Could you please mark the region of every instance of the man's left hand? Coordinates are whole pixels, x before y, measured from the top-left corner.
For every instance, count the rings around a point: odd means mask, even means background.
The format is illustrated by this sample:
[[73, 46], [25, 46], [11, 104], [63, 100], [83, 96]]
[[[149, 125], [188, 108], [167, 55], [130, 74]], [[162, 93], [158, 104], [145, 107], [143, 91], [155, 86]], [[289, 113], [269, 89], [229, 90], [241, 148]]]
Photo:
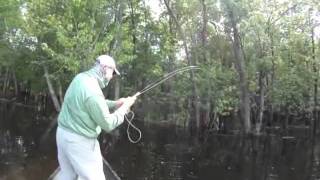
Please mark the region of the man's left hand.
[[117, 100], [116, 103], [116, 107], [118, 108], [123, 105], [124, 102], [126, 98], [121, 98]]

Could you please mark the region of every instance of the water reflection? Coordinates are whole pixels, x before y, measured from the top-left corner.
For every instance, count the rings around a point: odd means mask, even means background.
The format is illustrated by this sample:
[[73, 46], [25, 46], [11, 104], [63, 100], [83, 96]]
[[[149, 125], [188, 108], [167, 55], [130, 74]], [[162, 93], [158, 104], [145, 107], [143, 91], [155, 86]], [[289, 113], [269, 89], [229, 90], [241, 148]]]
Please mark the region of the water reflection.
[[[277, 130], [270, 130], [268, 135], [256, 137], [244, 137], [237, 135], [211, 134], [203, 143], [192, 138], [184, 131], [171, 126], [164, 126], [138, 123], [138, 127], [142, 129], [143, 135], [142, 140], [137, 144], [131, 144], [127, 139], [124, 125], [119, 130], [119, 139], [106, 151], [104, 148], [104, 154], [120, 177], [124, 180], [246, 180], [320, 180], [320, 144], [316, 139], [312, 142], [309, 129], [292, 128], [285, 137]], [[55, 141], [53, 132], [43, 145], [39, 145], [40, 136], [48, 123], [48, 120], [32, 111], [17, 108], [13, 111], [3, 110], [3, 105], [0, 109], [0, 179], [42, 180], [47, 178], [57, 166]], [[103, 141], [108, 144], [113, 141]], [[12, 107], [5, 106], [11, 110]], [[16, 112], [11, 114], [7, 112]]]
[[46, 124], [44, 118], [38, 118], [41, 116], [33, 109], [20, 107], [10, 104], [0, 104], [0, 176], [0, 180], [35, 180], [46, 179], [57, 165], [55, 157], [55, 145], [53, 136], [49, 137], [40, 147], [38, 139]]
[[[12, 135], [11, 131], [0, 132], [0, 145], [1, 149], [0, 158], [0, 179], [7, 179], [20, 180], [31, 179], [35, 180], [40, 179], [45, 179], [52, 170], [54, 168], [57, 166], [54, 155], [55, 147], [49, 144], [48, 149], [43, 148], [39, 149], [36, 149], [33, 141], [26, 143], [25, 139], [21, 136]], [[51, 139], [50, 144], [53, 144]]]
[[[312, 143], [308, 134], [300, 132], [306, 130], [297, 129], [291, 131], [293, 137], [289, 138], [273, 134], [257, 137], [242, 137], [238, 135], [224, 135], [216, 134], [209, 137], [206, 143], [196, 142], [190, 142], [187, 134], [183, 130], [178, 131], [174, 128], [153, 126], [149, 126], [142, 129], [144, 133], [143, 141], [137, 145], [130, 144], [124, 137], [118, 142], [112, 152], [106, 155], [122, 179], [139, 180], [177, 179], [194, 180], [267, 180], [314, 180], [319, 179], [320, 172], [319, 159], [320, 145]], [[300, 136], [293, 136], [298, 133]]]

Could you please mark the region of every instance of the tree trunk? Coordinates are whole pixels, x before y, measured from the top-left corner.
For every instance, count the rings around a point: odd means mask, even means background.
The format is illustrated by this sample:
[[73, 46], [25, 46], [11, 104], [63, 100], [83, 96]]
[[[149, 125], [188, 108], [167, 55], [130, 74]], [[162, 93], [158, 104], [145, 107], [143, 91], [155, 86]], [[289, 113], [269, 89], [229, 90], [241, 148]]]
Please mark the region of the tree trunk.
[[58, 92], [60, 104], [62, 105], [64, 100], [64, 95], [62, 90], [62, 86], [60, 80], [58, 80]]
[[313, 116], [313, 135], [315, 135], [317, 130], [318, 112], [317, 108], [318, 106], [318, 102], [317, 98], [318, 94], [318, 70], [316, 61], [315, 52], [314, 32], [314, 27], [312, 27], [311, 32], [312, 51], [313, 67], [313, 71], [316, 75], [314, 81], [314, 99]]
[[116, 79], [115, 82], [114, 97], [115, 99], [119, 99], [120, 97], [120, 80], [118, 79]]
[[3, 91], [2, 89], [3, 96], [6, 96], [6, 92], [8, 84], [9, 84], [9, 79], [8, 81], [9, 77], [9, 67], [6, 67], [6, 70], [3, 82]]
[[259, 134], [261, 133], [262, 124], [263, 120], [264, 107], [265, 97], [264, 99], [265, 93], [265, 88], [264, 79], [265, 77], [264, 72], [260, 71], [259, 80], [259, 107], [258, 118], [256, 126], [256, 133]]
[[48, 87], [48, 91], [49, 89], [50, 96], [53, 102], [54, 107], [56, 108], [54, 109], [58, 112], [60, 112], [61, 107], [59, 101], [57, 97], [51, 81], [49, 76], [50, 76], [48, 72], [48, 70], [45, 64], [44, 66], [43, 64], [44, 74]]
[[17, 80], [16, 75], [14, 71], [12, 71], [12, 76], [15, 89], [15, 96], [17, 97], [18, 96], [18, 92], [19, 92]]
[[[205, 2], [205, 0], [200, 0], [202, 5], [202, 17], [203, 25], [201, 34], [202, 48], [202, 58], [203, 56], [202, 63], [208, 65], [207, 50], [207, 33], [208, 35], [207, 28], [208, 19], [207, 14], [207, 8]], [[203, 102], [205, 106], [204, 111], [203, 119], [200, 119], [201, 123], [207, 131], [209, 130], [210, 114], [211, 106], [210, 99], [211, 89], [210, 82], [208, 82], [208, 88], [204, 102]], [[209, 76], [209, 72], [206, 73], [208, 73], [207, 75]], [[203, 132], [202, 130], [201, 132]]]
[[[175, 70], [176, 68], [175, 63], [176, 59], [175, 56], [175, 52], [174, 50], [170, 50], [172, 51], [168, 52], [168, 58], [169, 60], [166, 69], [168, 69], [168, 72], [171, 72]], [[179, 97], [176, 102], [172, 97], [169, 106], [169, 111], [168, 113], [172, 115], [168, 118], [174, 119], [175, 122], [173, 122], [177, 125], [179, 124], [178, 119], [173, 116], [177, 113], [175, 113], [175, 110], [179, 103], [175, 103], [178, 101], [180, 101]], [[171, 35], [171, 38], [174, 38], [176, 37], [176, 33], [174, 25], [174, 22], [171, 16], [169, 16], [169, 31]], [[173, 84], [172, 80], [167, 82], [168, 86], [168, 90], [167, 91], [170, 96], [172, 96], [172, 90]], [[174, 47], [175, 43], [172, 39], [171, 40], [170, 38], [169, 42], [172, 47]]]
[[[190, 119], [189, 120], [189, 126], [191, 133], [191, 134], [195, 134], [195, 130], [199, 128], [199, 106], [198, 99], [197, 90], [195, 82], [195, 77], [194, 72], [192, 69], [190, 72], [190, 76], [192, 88], [192, 95], [190, 98], [189, 102], [191, 106], [190, 105], [189, 115]], [[172, 10], [169, 5], [169, 1], [168, 0], [164, 0], [164, 2], [169, 14], [173, 20], [176, 25], [176, 27], [178, 31], [179, 36], [181, 37], [183, 41], [183, 45], [187, 60], [189, 66], [194, 65], [192, 62], [187, 44], [187, 40], [185, 35], [181, 28], [181, 26]]]
[[234, 14], [233, 9], [228, 4], [228, 9], [229, 17], [231, 21], [231, 25], [233, 32], [233, 43], [232, 41], [235, 59], [235, 63], [236, 69], [239, 75], [240, 95], [240, 110], [241, 118], [244, 128], [244, 132], [246, 133], [250, 133], [251, 129], [250, 114], [250, 103], [248, 85], [246, 74], [245, 66], [245, 62], [243, 56], [241, 52], [240, 41], [239, 39], [240, 35], [238, 31], [237, 24]]
[[134, 5], [132, 1], [134, 0], [130, 0], [129, 3], [130, 8], [131, 12], [130, 10], [131, 22], [131, 28], [132, 34], [131, 32], [132, 37], [133, 49], [133, 54], [136, 54], [136, 40], [137, 42], [135, 27], [135, 18], [134, 14], [135, 16]]
[[122, 47], [122, 43], [121, 39], [122, 35], [122, 21], [123, 11], [125, 8], [125, 3], [124, 5], [123, 1], [119, 1], [118, 9], [117, 9], [116, 13], [115, 22], [117, 31], [114, 44], [113, 45], [113, 49], [112, 49], [115, 53], [113, 54], [118, 55], [118, 52], [120, 52]]
[[[125, 5], [123, 1], [119, 1], [118, 7], [117, 9], [115, 21], [117, 32], [115, 38], [115, 39], [112, 50], [113, 53], [111, 54], [114, 56], [118, 56], [120, 51], [121, 51], [122, 47], [122, 43], [121, 39], [122, 35], [122, 22], [123, 10], [125, 9]], [[119, 79], [116, 79], [115, 82], [114, 94], [114, 98], [117, 99], [120, 97], [120, 84]]]
[[[133, 46], [132, 50], [132, 54], [136, 54], [137, 39], [136, 35], [136, 31], [135, 14], [135, 8], [134, 3], [133, 1], [135, 0], [129, 0], [129, 5], [128, 3], [130, 10], [130, 15], [131, 25], [130, 23], [131, 28], [130, 31], [131, 29], [132, 42]], [[142, 79], [141, 84], [137, 83], [137, 87], [140, 88], [140, 84], [143, 88], [144, 84], [144, 79], [143, 81]], [[134, 70], [135, 66], [133, 63], [133, 68]]]
[[[49, 76], [50, 76], [47, 68], [46, 65], [43, 65], [44, 75], [45, 76], [49, 91], [49, 93], [56, 111], [59, 112], [60, 112], [61, 108], [58, 98], [56, 95], [56, 94]], [[48, 127], [40, 138], [40, 144], [41, 144], [46, 140], [50, 133], [52, 129], [56, 126], [57, 122], [57, 117], [54, 117], [51, 121], [51, 122]], [[61, 102], [61, 99], [60, 100]]]
[[[269, 27], [269, 32], [268, 34], [270, 39], [271, 47], [272, 64], [271, 79], [270, 87], [271, 91], [269, 94], [272, 94], [274, 86], [275, 72], [275, 68], [274, 53], [275, 55], [274, 50], [274, 43], [273, 36], [270, 29], [272, 27]], [[268, 96], [268, 99], [270, 103], [270, 120], [268, 120], [270, 123], [271, 126], [274, 120], [274, 115], [273, 117], [274, 109], [272, 101], [272, 96]]]

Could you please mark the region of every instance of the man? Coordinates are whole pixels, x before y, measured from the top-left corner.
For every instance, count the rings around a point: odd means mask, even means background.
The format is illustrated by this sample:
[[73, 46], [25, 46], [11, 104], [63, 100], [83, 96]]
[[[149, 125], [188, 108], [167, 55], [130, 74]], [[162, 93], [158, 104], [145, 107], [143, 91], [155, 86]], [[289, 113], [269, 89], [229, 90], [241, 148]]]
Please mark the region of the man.
[[[79, 74], [75, 77], [67, 89], [61, 111], [58, 117], [58, 125], [56, 137], [58, 152], [58, 159], [61, 170], [58, 176], [58, 180], [74, 180], [77, 176], [79, 179], [92, 180], [105, 180], [105, 176], [103, 170], [103, 162], [99, 144], [97, 138], [102, 129], [109, 132], [118, 126], [124, 121], [124, 117], [126, 113], [134, 103], [137, 97], [133, 96], [116, 101], [112, 101], [106, 100], [101, 89], [107, 86], [109, 82], [115, 74], [120, 75], [113, 58], [107, 55], [102, 55], [97, 58], [94, 67], [87, 71]], [[109, 108], [118, 108], [114, 113], [110, 114]]]

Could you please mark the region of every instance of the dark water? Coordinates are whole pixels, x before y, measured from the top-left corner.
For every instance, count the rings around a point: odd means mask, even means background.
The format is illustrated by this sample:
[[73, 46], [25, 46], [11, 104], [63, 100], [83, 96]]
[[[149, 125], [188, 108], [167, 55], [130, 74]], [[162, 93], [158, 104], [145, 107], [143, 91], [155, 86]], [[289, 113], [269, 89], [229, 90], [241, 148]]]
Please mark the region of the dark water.
[[295, 135], [295, 137], [284, 137], [277, 135], [272, 135], [257, 137], [241, 137], [238, 135], [224, 135], [212, 134], [206, 142], [199, 142], [188, 139], [188, 135], [173, 128], [155, 126], [157, 127], [144, 127], [144, 137], [141, 143], [137, 144], [131, 144], [124, 138], [116, 144], [114, 149], [107, 157], [122, 179], [139, 180], [166, 180], [170, 179], [175, 180], [183, 179], [188, 180], [290, 180], [313, 180], [320, 179], [319, 153], [320, 148], [319, 144], [313, 145], [309, 138], [309, 131], [304, 129], [297, 129], [289, 131], [289, 135]]
[[56, 154], [56, 149], [54, 136], [51, 136], [44, 141], [40, 146], [39, 142], [41, 137], [49, 121], [48, 117], [43, 112], [39, 111], [41, 109], [17, 106], [10, 105], [6, 103], [0, 103], [0, 180], [34, 180], [47, 179], [48, 175], [57, 167]]
[[[191, 139], [187, 133], [172, 126], [163, 126], [138, 123], [143, 133], [143, 138], [138, 144], [131, 144], [126, 137], [124, 126], [119, 129], [120, 137], [107, 152], [103, 152], [114, 169], [123, 180], [243, 180], [315, 180], [320, 179], [320, 145], [317, 139], [312, 143], [309, 130], [296, 128], [289, 131], [286, 137], [281, 136], [276, 129], [265, 136], [255, 137], [242, 137], [238, 135], [224, 135], [212, 133], [206, 141], [202, 142]], [[46, 117], [35, 110], [8, 106], [1, 103], [0, 110], [0, 179], [35, 180], [42, 180], [47, 178], [57, 166], [55, 140], [54, 142], [54, 131], [49, 138], [41, 144], [38, 143], [48, 121]]]

